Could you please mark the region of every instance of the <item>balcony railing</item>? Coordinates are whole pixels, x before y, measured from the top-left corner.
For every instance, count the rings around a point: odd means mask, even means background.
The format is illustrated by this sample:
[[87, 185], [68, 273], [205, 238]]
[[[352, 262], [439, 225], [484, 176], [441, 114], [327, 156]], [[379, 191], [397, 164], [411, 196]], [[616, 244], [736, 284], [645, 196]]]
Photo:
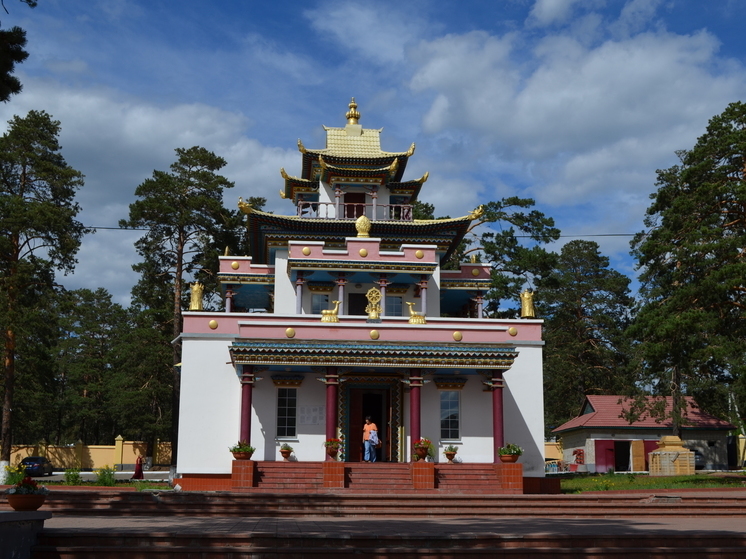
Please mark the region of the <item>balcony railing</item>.
[[299, 201], [297, 205], [297, 216], [307, 218], [354, 220], [364, 215], [372, 221], [413, 221], [412, 205], [396, 204], [378, 204], [342, 203], [338, 205], [329, 203]]

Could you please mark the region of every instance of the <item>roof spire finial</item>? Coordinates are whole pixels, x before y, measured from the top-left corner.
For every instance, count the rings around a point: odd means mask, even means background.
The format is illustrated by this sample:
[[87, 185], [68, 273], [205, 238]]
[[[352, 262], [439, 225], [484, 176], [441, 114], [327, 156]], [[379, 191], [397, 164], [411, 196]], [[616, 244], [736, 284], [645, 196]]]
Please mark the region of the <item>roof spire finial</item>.
[[348, 124], [358, 124], [359, 122], [360, 114], [357, 110], [357, 104], [353, 96], [349, 105], [349, 109], [345, 116], [346, 116]]

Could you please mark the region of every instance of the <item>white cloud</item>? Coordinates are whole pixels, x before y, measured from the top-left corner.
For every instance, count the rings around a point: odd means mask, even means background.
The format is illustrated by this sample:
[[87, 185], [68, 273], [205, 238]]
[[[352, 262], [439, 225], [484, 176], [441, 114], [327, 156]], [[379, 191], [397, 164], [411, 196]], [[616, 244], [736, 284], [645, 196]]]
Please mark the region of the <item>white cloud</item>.
[[527, 24], [539, 27], [543, 27], [555, 24], [559, 24], [563, 23], [569, 19], [572, 12], [573, 5], [578, 3], [578, 0], [536, 0], [534, 5], [529, 14]]
[[[68, 164], [86, 174], [85, 185], [76, 196], [82, 208], [79, 220], [89, 226], [117, 226], [119, 220], [127, 217], [129, 204], [135, 200], [134, 189], [156, 169], [166, 171], [175, 159], [174, 148], [200, 145], [224, 157], [229, 162], [223, 173], [236, 183], [236, 187], [226, 192], [226, 203], [233, 209], [239, 196], [267, 196], [274, 203], [270, 193], [279, 189], [268, 185], [280, 185], [279, 168], [297, 161], [297, 151], [266, 146], [243, 135], [249, 121], [243, 115], [200, 104], [181, 104], [162, 108], [135, 98], [122, 99], [112, 91], [68, 88], [52, 82], [21, 76], [25, 91], [10, 104], [0, 105], [0, 122], [3, 127], [13, 114], [25, 115], [29, 110], [42, 107], [61, 123], [62, 153]], [[78, 256], [79, 261], [74, 274], [60, 279], [69, 289], [84, 287], [95, 289], [101, 285], [115, 294], [117, 302], [127, 303], [130, 289], [137, 279], [130, 265], [138, 260], [132, 243], [144, 233], [100, 230], [97, 234], [86, 236]], [[282, 207], [283, 213], [293, 208]]]
[[635, 33], [642, 31], [652, 19], [661, 3], [661, 0], [632, 0], [625, 4], [621, 12], [619, 19], [610, 26], [611, 31], [621, 36], [629, 36]]
[[404, 62], [406, 45], [416, 39], [427, 28], [427, 23], [414, 13], [408, 13], [406, 5], [400, 4], [392, 9], [382, 9], [372, 4], [335, 3], [325, 2], [316, 9], [306, 11], [305, 15], [310, 21], [313, 28], [319, 33], [333, 40], [346, 50], [350, 51], [353, 59], [360, 54], [364, 59], [361, 64], [368, 60], [383, 64]]

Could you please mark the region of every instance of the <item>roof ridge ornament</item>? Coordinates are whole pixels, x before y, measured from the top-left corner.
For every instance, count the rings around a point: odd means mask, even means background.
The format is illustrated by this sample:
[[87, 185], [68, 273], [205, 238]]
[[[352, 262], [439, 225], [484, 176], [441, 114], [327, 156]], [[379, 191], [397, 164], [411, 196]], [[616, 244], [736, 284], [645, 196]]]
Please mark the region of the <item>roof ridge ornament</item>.
[[303, 154], [307, 153], [307, 150], [303, 144], [300, 138], [299, 138], [297, 143], [299, 151]]
[[389, 178], [393, 178], [397, 171], [399, 166], [399, 159], [395, 158], [389, 167]]
[[360, 112], [356, 110], [358, 106], [353, 96], [349, 105], [349, 109], [345, 116], [347, 119], [348, 124], [359, 124]]
[[242, 197], [239, 197], [238, 204], [239, 209], [245, 214], [250, 214], [253, 210], [253, 208], [250, 203], [246, 202], [243, 201]]
[[358, 233], [357, 237], [364, 238], [368, 238], [372, 226], [371, 222], [365, 215], [361, 215], [355, 222], [356, 229]]

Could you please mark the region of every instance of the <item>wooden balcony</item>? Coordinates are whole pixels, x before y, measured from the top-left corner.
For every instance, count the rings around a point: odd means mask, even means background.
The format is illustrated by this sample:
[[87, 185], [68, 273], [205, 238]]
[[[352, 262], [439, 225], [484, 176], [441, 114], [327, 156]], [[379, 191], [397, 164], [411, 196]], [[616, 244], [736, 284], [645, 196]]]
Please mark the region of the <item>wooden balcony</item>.
[[298, 201], [296, 214], [300, 217], [314, 219], [355, 220], [364, 215], [372, 221], [413, 221], [413, 206], [401, 204], [376, 204], [342, 203], [338, 204], [330, 203]]

